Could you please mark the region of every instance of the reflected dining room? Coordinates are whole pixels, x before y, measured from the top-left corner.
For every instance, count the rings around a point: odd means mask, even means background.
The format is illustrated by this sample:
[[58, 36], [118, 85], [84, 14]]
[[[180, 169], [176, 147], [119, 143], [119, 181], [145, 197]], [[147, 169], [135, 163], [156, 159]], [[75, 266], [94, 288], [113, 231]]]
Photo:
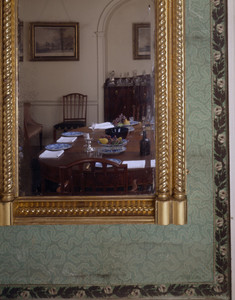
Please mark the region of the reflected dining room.
[[[154, 130], [150, 123], [147, 125], [137, 121], [129, 121], [131, 125], [115, 126], [109, 122], [98, 123], [93, 126], [87, 127], [83, 127], [62, 133], [55, 143], [46, 145], [44, 150], [40, 152], [38, 159], [38, 163], [40, 170], [40, 194], [45, 195], [100, 195], [133, 194], [148, 194], [154, 192], [155, 156]], [[143, 152], [143, 140], [145, 143], [145, 147], [149, 147], [148, 152]]]

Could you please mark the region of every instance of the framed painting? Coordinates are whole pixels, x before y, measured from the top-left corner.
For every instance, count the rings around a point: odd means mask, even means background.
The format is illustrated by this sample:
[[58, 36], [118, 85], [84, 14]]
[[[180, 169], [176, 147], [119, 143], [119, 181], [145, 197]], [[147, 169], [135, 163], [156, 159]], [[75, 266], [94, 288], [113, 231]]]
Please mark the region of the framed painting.
[[35, 23], [30, 23], [31, 51], [31, 60], [36, 61], [56, 61], [79, 60], [79, 23], [56, 23], [48, 22], [50, 23], [40, 22]]
[[133, 58], [134, 60], [143, 59], [150, 59], [151, 57], [151, 40], [150, 27], [150, 23], [134, 23], [133, 26]]

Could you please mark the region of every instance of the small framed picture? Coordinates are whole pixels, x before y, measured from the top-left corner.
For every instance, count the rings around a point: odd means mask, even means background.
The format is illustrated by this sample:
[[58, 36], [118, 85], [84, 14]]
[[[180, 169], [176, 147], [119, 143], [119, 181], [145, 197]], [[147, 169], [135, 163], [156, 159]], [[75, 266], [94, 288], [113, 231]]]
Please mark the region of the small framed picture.
[[56, 61], [75, 60], [79, 60], [79, 23], [57, 23], [47, 22], [49, 23], [41, 22], [35, 23], [30, 23], [31, 47], [31, 60], [36, 61]]
[[150, 23], [134, 23], [133, 26], [133, 59], [137, 60], [138, 59], [150, 59], [151, 57], [151, 38], [150, 27]]

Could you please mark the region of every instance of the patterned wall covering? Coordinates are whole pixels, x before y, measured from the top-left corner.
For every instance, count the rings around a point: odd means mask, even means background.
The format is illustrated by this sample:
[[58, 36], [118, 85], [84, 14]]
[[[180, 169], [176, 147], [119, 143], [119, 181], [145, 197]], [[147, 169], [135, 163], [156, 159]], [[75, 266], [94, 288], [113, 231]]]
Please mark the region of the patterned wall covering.
[[64, 297], [68, 298], [75, 297], [146, 297], [179, 296], [196, 297], [221, 295], [225, 299], [229, 299], [228, 292], [229, 279], [228, 264], [229, 259], [228, 246], [228, 210], [226, 132], [225, 55], [224, 35], [225, 37], [225, 3], [221, 0], [186, 0], [186, 57], [187, 143], [187, 168], [189, 172], [187, 184], [188, 202], [188, 224], [184, 226], [128, 225], [29, 226], [4, 227], [0, 229], [0, 299], [18, 297]]

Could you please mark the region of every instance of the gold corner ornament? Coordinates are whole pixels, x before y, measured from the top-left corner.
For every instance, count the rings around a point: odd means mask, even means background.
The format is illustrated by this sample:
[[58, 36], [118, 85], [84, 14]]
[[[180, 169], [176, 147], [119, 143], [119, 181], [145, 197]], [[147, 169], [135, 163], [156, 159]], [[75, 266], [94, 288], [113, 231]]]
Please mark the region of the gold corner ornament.
[[155, 45], [156, 49], [155, 56], [155, 94], [156, 124], [155, 128], [156, 138], [156, 166], [155, 187], [156, 191], [155, 195], [133, 196], [100, 197], [47, 197], [43, 196], [33, 197], [18, 197], [18, 150], [17, 133], [18, 119], [17, 112], [18, 102], [16, 88], [17, 61], [16, 48], [17, 40], [16, 27], [16, 0], [0, 0], [1, 10], [1, 58], [1, 84], [0, 139], [1, 146], [0, 159], [0, 225], [23, 224], [103, 224], [122, 223], [126, 224], [135, 223], [153, 223], [161, 225], [185, 225], [187, 220], [186, 176], [185, 163], [185, 70], [184, 4], [184, 0], [155, 0]]

